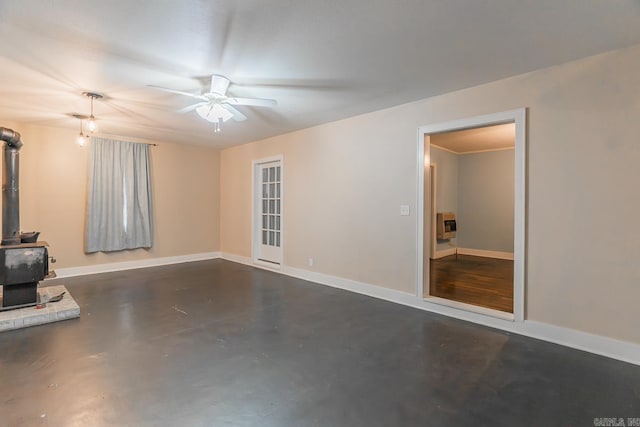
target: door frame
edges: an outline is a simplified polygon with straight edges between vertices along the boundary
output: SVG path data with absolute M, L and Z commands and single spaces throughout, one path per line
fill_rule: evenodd
M 284 227 L 285 223 L 284 212 L 284 155 L 277 155 L 268 157 L 252 160 L 252 180 L 251 203 L 251 210 L 252 214 L 251 229 L 252 242 L 251 249 L 251 258 L 254 265 L 276 270 L 280 270 L 284 262 L 284 250 L 285 234 Z M 261 236 L 258 230 L 258 224 L 261 224 L 261 217 L 258 212 L 257 198 L 261 192 L 261 187 L 257 181 L 261 177 L 257 174 L 257 170 L 260 165 L 272 162 L 279 162 L 280 166 L 280 247 L 280 264 L 263 261 L 258 258 L 260 252 L 258 247 L 261 241 Z
M 526 248 L 525 244 L 526 232 L 526 107 L 507 111 L 422 126 L 418 130 L 418 149 L 417 158 L 418 162 L 417 227 L 417 266 L 416 295 L 427 304 L 436 304 L 440 306 L 439 312 L 456 317 L 459 315 L 459 310 L 477 313 L 509 321 L 523 322 L 525 318 L 525 286 Z M 506 123 L 515 123 L 514 176 L 514 299 L 513 314 L 436 297 L 424 294 L 425 277 L 429 278 L 429 262 L 424 258 L 425 242 L 431 242 L 432 204 L 430 190 L 425 197 L 425 189 L 431 187 L 430 174 L 424 174 L 430 165 L 430 146 L 428 139 L 430 134 L 467 129 L 483 126 L 497 125 Z M 430 182 L 425 185 L 425 179 Z M 430 243 L 427 250 L 431 250 Z

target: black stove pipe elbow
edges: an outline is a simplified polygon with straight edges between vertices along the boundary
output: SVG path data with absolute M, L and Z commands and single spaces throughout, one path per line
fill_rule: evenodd
M 23 146 L 20 133 L 4 127 L 0 127 L 0 140 L 5 141 L 9 147 L 13 147 L 19 150 Z
M 23 144 L 20 134 L 8 128 L 0 127 L 0 140 L 6 142 L 3 154 L 2 198 L 2 236 L 1 245 L 6 245 L 19 244 L 21 240 L 20 231 L 19 198 L 19 151 Z

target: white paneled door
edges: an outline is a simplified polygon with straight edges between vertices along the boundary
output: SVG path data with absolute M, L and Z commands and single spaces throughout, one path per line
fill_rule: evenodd
M 281 265 L 282 257 L 282 160 L 276 160 L 255 164 L 255 171 L 256 184 L 254 188 L 255 205 L 254 236 L 254 261 L 265 262 L 277 266 Z

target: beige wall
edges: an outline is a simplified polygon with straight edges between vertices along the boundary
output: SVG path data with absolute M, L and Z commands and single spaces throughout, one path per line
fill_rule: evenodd
M 21 152 L 20 181 L 21 229 L 25 231 L 34 230 L 42 231 L 40 238 L 50 243 L 50 254 L 56 257 L 58 261 L 54 268 L 73 267 L 217 251 L 219 247 L 219 150 L 196 146 L 170 144 L 161 142 L 151 149 L 152 182 L 154 209 L 154 247 L 148 250 L 142 249 L 110 253 L 85 254 L 83 249 L 84 221 L 86 198 L 87 149 L 81 149 L 75 143 L 76 131 L 0 121 L 0 126 L 12 128 L 22 134 L 24 146 Z
M 221 161 L 221 246 L 225 252 L 251 257 L 251 161 L 275 154 L 284 154 L 284 219 L 285 224 L 284 245 L 284 264 L 401 290 L 409 290 L 415 273 L 415 240 L 412 236 L 415 231 L 415 217 L 398 217 L 399 206 L 415 200 L 415 168 L 398 167 L 396 163 L 399 158 L 410 158 L 417 150 L 410 144 L 391 145 L 388 138 L 394 138 L 393 126 L 385 136 L 377 126 L 370 127 L 366 116 L 356 118 L 286 135 L 259 143 L 246 145 L 223 151 Z M 307 267 L 308 258 L 314 258 L 314 268 Z M 415 139 L 416 129 L 407 133 Z M 399 183 L 408 184 L 400 188 Z
M 283 153 L 285 172 L 284 264 L 413 293 L 416 281 L 417 130 L 418 126 L 528 106 L 528 198 L 526 311 L 528 319 L 640 343 L 640 328 L 636 328 L 640 287 L 640 222 L 635 219 L 640 208 L 640 144 L 637 139 L 640 134 L 640 45 L 516 77 L 224 150 L 221 155 L 221 247 L 224 252 L 247 257 L 251 256 L 251 160 Z M 410 204 L 412 217 L 399 216 L 399 205 Z M 306 266 L 309 256 L 316 260 L 313 268 Z

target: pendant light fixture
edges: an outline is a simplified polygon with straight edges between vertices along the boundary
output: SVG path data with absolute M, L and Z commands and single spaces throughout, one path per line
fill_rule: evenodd
M 86 138 L 83 133 L 82 124 L 82 120 L 80 120 L 80 133 L 76 141 L 79 146 L 82 147 L 86 144 Z
M 80 131 L 78 137 L 76 138 L 76 142 L 79 147 L 84 147 L 86 143 L 87 139 L 83 132 L 83 120 L 87 119 L 87 116 L 77 114 L 73 114 L 73 117 L 79 120 L 80 125 L 79 129 Z
M 93 105 L 93 101 L 96 99 L 101 99 L 105 97 L 102 94 L 94 92 L 83 92 L 83 95 L 90 98 L 90 115 L 88 118 L 88 127 L 89 131 L 93 133 L 97 130 L 96 120 L 95 119 Z

